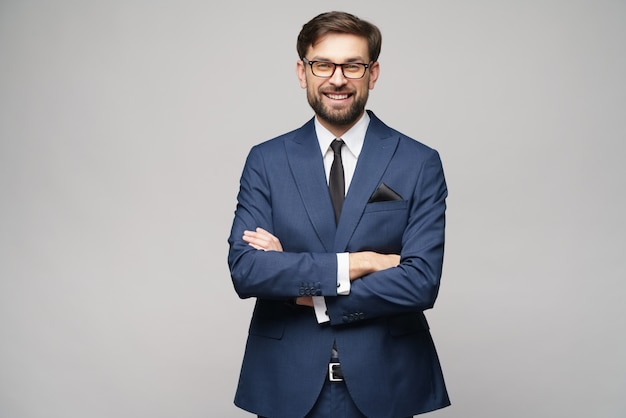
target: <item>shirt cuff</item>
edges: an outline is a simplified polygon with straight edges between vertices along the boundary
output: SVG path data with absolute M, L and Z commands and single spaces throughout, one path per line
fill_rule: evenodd
M 325 300 L 324 296 L 315 296 L 312 297 L 314 308 L 315 313 L 318 323 L 324 323 L 330 321 L 327 311 Z
M 349 279 L 349 253 L 337 253 L 337 295 L 349 295 L 351 283 Z M 312 297 L 315 313 L 318 323 L 325 323 L 330 321 L 328 314 L 324 296 L 315 296 Z
M 349 276 L 349 253 L 337 253 L 337 294 L 340 295 L 349 295 L 350 293 L 351 284 Z

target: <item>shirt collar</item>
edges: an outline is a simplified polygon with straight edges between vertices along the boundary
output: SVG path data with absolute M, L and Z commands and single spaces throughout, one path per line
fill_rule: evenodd
M 370 120 L 368 113 L 364 112 L 362 117 L 358 120 L 356 124 L 345 133 L 341 137 L 349 151 L 357 158 L 359 157 L 364 141 L 365 136 Z M 315 117 L 315 128 L 322 155 L 325 155 L 330 148 L 330 143 L 337 138 L 319 122 L 317 117 Z

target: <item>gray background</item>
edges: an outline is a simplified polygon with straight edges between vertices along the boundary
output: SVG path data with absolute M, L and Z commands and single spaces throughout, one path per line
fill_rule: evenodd
M 0 0 L 0 416 L 10 418 L 249 417 L 231 405 L 253 301 L 240 301 L 232 288 L 226 264 L 227 240 L 243 161 L 251 145 L 299 126 L 312 115 L 295 75 L 295 39 L 302 24 L 320 12 L 334 9 L 350 11 L 379 25 L 384 37 L 380 79 L 367 107 L 392 126 L 440 150 L 450 190 L 446 257 L 440 299 L 429 317 L 454 405 L 432 417 L 622 417 L 626 415 L 625 211 L 626 67 L 626 1 L 306 1 L 232 2 L 143 0 L 82 1 Z

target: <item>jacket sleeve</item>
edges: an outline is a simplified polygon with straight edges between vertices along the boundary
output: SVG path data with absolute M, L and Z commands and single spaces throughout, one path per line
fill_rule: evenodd
M 374 273 L 352 282 L 350 295 L 346 297 L 327 298 L 327 306 L 332 325 L 351 323 L 371 318 L 425 310 L 433 307 L 439 290 L 444 253 L 445 217 L 447 189 L 441 161 L 437 152 L 431 149 L 431 154 L 423 161 L 411 199 L 407 224 L 402 236 L 400 265 L 396 267 Z M 371 225 L 373 234 L 377 225 Z
M 272 201 L 272 179 L 269 175 L 263 156 L 262 150 L 257 146 L 252 149 L 247 159 L 240 182 L 240 188 L 237 199 L 237 205 L 229 239 L 228 263 L 232 280 L 236 291 L 241 298 L 254 297 L 272 299 L 288 299 L 300 296 L 335 296 L 337 292 L 337 259 L 335 254 L 320 252 L 282 252 L 257 250 L 247 244 L 242 238 L 244 230 L 254 230 L 259 226 L 273 234 L 275 230 L 272 220 L 272 204 L 279 204 Z

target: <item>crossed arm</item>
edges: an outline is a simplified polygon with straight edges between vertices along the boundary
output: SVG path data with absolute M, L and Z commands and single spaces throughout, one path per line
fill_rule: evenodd
M 372 273 L 396 266 L 400 263 L 400 256 L 396 254 L 383 254 L 369 251 L 349 253 L 349 276 L 350 282 Z M 278 238 L 262 228 L 256 228 L 255 231 L 244 230 L 243 240 L 257 250 L 272 251 L 283 251 L 282 246 Z M 313 306 L 313 302 L 311 296 L 306 296 L 295 299 L 297 304 L 309 306 Z

